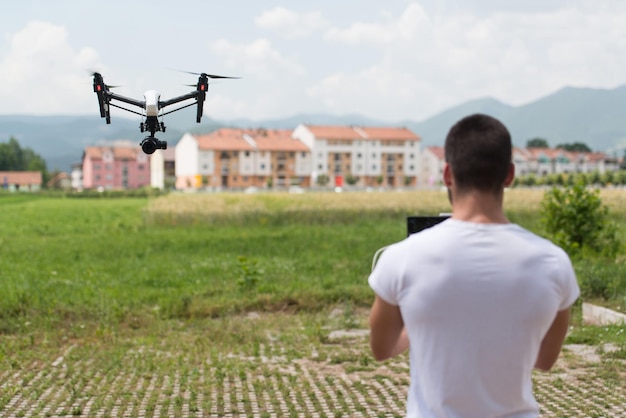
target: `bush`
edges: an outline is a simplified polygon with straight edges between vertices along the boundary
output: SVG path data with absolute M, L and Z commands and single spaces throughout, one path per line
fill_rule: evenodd
M 612 263 L 591 263 L 587 260 L 580 260 L 575 267 L 583 298 L 601 299 L 608 300 L 615 300 L 626 291 L 626 278 L 624 275 L 624 270 L 623 263 L 619 261 Z
M 582 181 L 573 185 L 562 188 L 553 188 L 545 193 L 541 205 L 542 221 L 547 232 L 555 243 L 561 246 L 569 253 L 574 256 L 588 252 L 614 258 L 622 246 L 617 237 L 617 226 L 608 220 L 608 208 L 602 204 L 598 190 L 587 189 Z

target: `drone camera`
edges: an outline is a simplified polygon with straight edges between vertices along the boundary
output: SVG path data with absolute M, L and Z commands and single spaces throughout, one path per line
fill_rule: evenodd
M 154 137 L 148 136 L 143 139 L 140 145 L 142 149 L 145 154 L 152 154 L 158 149 L 163 149 L 163 150 L 167 149 L 167 141 L 161 141 Z

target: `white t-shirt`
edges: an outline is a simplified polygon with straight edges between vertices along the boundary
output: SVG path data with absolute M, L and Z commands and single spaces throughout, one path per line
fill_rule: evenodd
M 580 292 L 569 257 L 562 249 L 515 224 L 480 224 L 449 219 L 389 247 L 384 251 L 369 278 L 369 284 L 376 294 L 388 303 L 399 306 L 409 339 L 411 379 L 407 403 L 407 416 L 425 418 L 488 418 L 492 417 L 523 418 L 538 416 L 538 407 L 533 395 L 531 376 L 542 340 L 558 312 L 571 306 Z

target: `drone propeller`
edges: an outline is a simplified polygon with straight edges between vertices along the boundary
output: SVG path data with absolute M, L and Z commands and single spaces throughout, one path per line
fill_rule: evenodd
M 201 76 L 206 76 L 213 79 L 240 79 L 241 77 L 222 76 L 218 75 L 214 75 L 203 73 L 202 72 Z
M 211 74 L 205 73 L 200 73 L 182 70 L 175 70 L 177 71 L 189 74 L 206 77 L 214 79 L 239 79 L 242 77 L 238 77 L 224 76 Z

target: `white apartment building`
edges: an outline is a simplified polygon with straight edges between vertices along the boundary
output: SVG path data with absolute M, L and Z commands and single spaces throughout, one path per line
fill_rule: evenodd
M 320 175 L 328 176 L 332 185 L 341 186 L 350 181 L 359 186 L 383 186 L 396 187 L 416 185 L 419 169 L 420 142 L 421 138 L 406 128 L 390 127 L 323 126 L 300 124 L 293 132 L 293 137 L 299 139 L 311 149 L 312 157 L 312 168 L 311 175 L 313 184 Z

